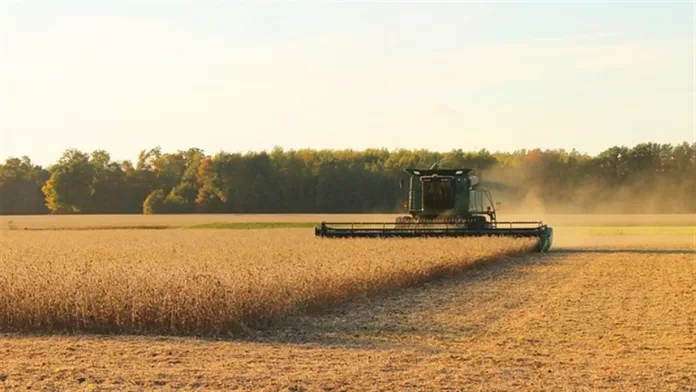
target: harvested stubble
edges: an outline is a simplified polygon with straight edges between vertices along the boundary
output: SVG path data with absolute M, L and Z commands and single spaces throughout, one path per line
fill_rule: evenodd
M 318 240 L 302 228 L 241 231 L 183 230 L 150 231 L 128 230 L 99 231 L 7 232 L 2 236 L 0 259 L 0 330 L 18 332 L 78 332 L 195 335 L 226 335 L 251 327 L 261 327 L 280 317 L 335 303 L 357 295 L 365 295 L 418 283 L 431 278 L 460 271 L 478 262 L 529 250 L 532 245 L 530 240 L 472 238 L 468 239 Z

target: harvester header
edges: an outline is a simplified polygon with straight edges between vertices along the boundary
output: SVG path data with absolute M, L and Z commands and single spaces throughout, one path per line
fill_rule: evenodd
M 519 221 L 499 222 L 496 216 L 496 206 L 489 191 L 481 187 L 478 178 L 469 174 L 474 170 L 468 168 L 448 169 L 440 169 L 436 163 L 428 169 L 409 168 L 403 170 L 410 175 L 406 205 L 409 215 L 397 217 L 394 222 L 323 222 L 314 230 L 317 237 L 340 238 L 376 238 L 459 237 L 478 237 L 482 236 L 525 237 L 537 238 L 536 251 L 545 252 L 550 249 L 553 239 L 553 229 L 539 221 Z M 404 179 L 399 182 L 400 188 L 405 188 Z

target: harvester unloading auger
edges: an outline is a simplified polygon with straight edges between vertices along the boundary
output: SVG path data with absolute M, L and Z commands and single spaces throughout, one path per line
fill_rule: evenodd
M 529 237 L 538 239 L 535 251 L 544 253 L 550 249 L 553 239 L 553 229 L 539 221 L 497 221 L 495 204 L 489 190 L 481 189 L 477 176 L 470 176 L 471 169 L 441 169 L 435 164 L 427 169 L 405 168 L 410 177 L 407 206 L 410 215 L 399 217 L 393 222 L 322 222 L 320 226 L 315 228 L 315 236 L 332 238 L 397 237 L 467 237 L 484 236 Z M 404 188 L 404 180 L 400 181 L 400 187 Z

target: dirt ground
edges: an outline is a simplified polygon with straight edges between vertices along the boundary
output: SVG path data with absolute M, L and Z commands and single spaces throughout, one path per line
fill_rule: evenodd
M 359 300 L 326 314 L 294 318 L 271 330 L 251 332 L 247 338 L 221 341 L 162 337 L 37 336 L 3 335 L 0 339 L 0 390 L 175 390 L 463 390 L 468 391 L 547 390 L 696 391 L 696 240 L 691 236 L 564 236 L 557 234 L 553 252 L 507 259 L 473 269 L 463 275 L 400 291 L 377 298 Z

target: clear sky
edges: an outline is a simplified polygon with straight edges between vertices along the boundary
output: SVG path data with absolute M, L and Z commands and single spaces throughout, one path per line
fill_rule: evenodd
M 38 164 L 53 164 L 69 146 L 88 152 L 104 148 L 116 159 L 135 159 L 140 150 L 160 146 L 165 151 L 198 147 L 207 152 L 310 148 L 412 148 L 508 151 L 524 148 L 565 148 L 595 154 L 613 145 L 633 145 L 646 141 L 672 143 L 695 140 L 695 10 L 693 2 L 474 2 L 306 2 L 249 3 L 214 1 L 38 1 L 0 0 L 0 158 L 27 155 Z

